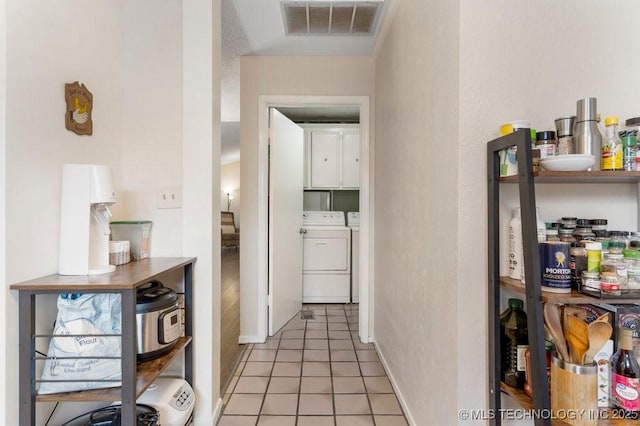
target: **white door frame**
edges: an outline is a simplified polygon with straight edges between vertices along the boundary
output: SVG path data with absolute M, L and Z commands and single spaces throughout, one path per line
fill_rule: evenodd
M 373 194 L 370 188 L 373 165 L 370 161 L 370 100 L 368 96 L 306 96 L 284 95 L 260 95 L 259 100 L 258 122 L 259 126 L 258 157 L 258 212 L 257 241 L 259 252 L 257 268 L 258 312 L 258 341 L 264 341 L 268 335 L 268 258 L 269 254 L 268 227 L 268 186 L 269 168 L 268 151 L 269 135 L 268 120 L 270 107 L 302 107 L 348 105 L 358 106 L 360 110 L 360 188 L 359 192 L 360 212 L 360 284 L 359 335 L 362 342 L 373 342 L 373 296 L 371 255 L 373 251 L 373 239 L 370 234 L 373 227 Z

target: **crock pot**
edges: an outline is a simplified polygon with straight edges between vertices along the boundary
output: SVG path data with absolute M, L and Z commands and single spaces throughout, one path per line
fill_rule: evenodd
M 182 326 L 177 294 L 171 289 L 165 286 L 159 281 L 153 280 L 139 287 L 137 291 L 136 316 L 137 336 L 137 355 L 138 361 L 145 361 L 159 357 L 169 352 L 176 344 L 180 336 Z

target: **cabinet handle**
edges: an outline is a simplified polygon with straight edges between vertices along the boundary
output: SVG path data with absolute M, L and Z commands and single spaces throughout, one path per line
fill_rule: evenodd
M 360 161 L 359 160 L 357 157 L 355 160 L 356 163 Z
M 327 162 L 329 160 L 326 158 L 324 158 L 324 162 Z

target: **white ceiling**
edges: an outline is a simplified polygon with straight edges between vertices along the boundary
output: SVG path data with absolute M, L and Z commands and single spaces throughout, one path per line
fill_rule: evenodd
M 240 83 L 240 55 L 276 55 L 299 56 L 319 55 L 340 56 L 363 56 L 371 55 L 388 7 L 389 0 L 384 1 L 381 18 L 376 24 L 376 30 L 372 36 L 359 35 L 353 36 L 328 36 L 296 35 L 286 36 L 281 8 L 279 0 L 222 0 L 222 58 L 221 89 L 222 103 L 221 107 L 222 135 L 221 159 L 223 164 L 239 160 Z M 336 121 L 344 121 L 349 119 L 340 117 L 350 112 L 335 111 Z M 309 115 L 313 115 L 314 111 L 297 111 L 308 118 L 303 121 L 311 121 Z M 324 120 L 330 118 L 332 112 L 322 111 Z M 324 0 L 312 0 L 320 3 Z M 367 0 L 349 0 L 357 2 Z

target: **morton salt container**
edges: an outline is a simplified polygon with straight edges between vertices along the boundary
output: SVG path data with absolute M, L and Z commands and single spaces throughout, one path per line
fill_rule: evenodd
M 547 241 L 543 242 L 539 242 L 540 262 L 541 270 L 541 290 L 556 293 L 571 293 L 571 287 L 570 250 L 570 243 L 559 241 Z

